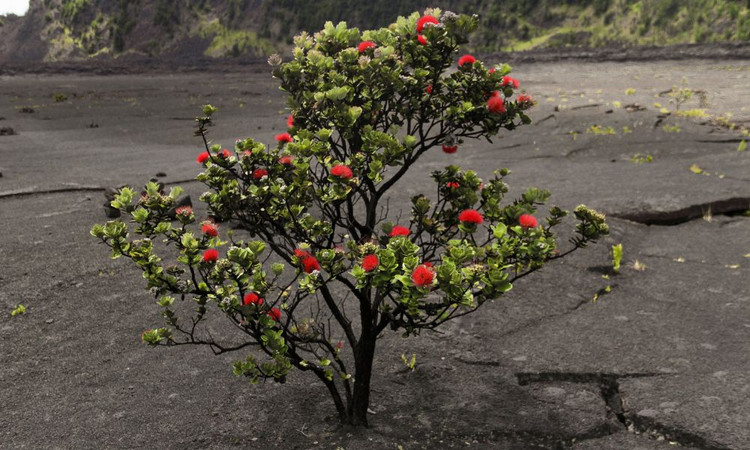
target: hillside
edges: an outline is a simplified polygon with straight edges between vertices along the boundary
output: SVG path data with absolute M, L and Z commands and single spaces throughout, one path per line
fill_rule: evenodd
M 509 51 L 576 46 L 593 47 L 612 45 L 665 45 L 683 43 L 750 42 L 750 0 L 506 0 L 502 2 L 483 0 L 376 0 L 365 3 L 351 0 L 101 0 L 31 0 L 29 12 L 23 17 L 0 17 L 0 61 L 64 61 L 127 55 L 174 58 L 220 57 L 257 58 L 288 49 L 293 35 L 302 30 L 317 30 L 328 20 L 341 21 L 364 28 L 379 27 L 392 22 L 395 17 L 432 6 L 481 16 L 481 26 L 472 42 L 473 50 L 486 52 Z

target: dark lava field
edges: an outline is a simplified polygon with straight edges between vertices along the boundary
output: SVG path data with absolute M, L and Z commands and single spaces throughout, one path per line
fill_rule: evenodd
M 454 163 L 488 177 L 494 168 L 509 167 L 511 195 L 533 186 L 552 190 L 551 202 L 569 210 L 581 203 L 606 212 L 612 235 L 517 282 L 513 290 L 478 314 L 461 318 L 440 331 L 409 339 L 387 332 L 379 346 L 373 383 L 371 429 L 339 429 L 329 395 L 315 377 L 295 371 L 284 386 L 270 383 L 254 386 L 232 374 L 231 362 L 243 355 L 213 356 L 206 348 L 148 348 L 139 341 L 142 331 L 162 324 L 158 306 L 146 290 L 140 272 L 127 261 L 109 259 L 107 249 L 88 234 L 92 224 L 105 222 L 104 188 L 126 184 L 140 186 L 151 178 L 183 186 L 196 204 L 204 186 L 192 180 L 201 168 L 194 162 L 202 143 L 192 135 L 193 120 L 204 102 L 219 107 L 211 139 L 227 146 L 248 135 L 268 143 L 285 128 L 285 99 L 265 66 L 210 73 L 103 75 L 71 74 L 21 74 L 0 77 L 0 257 L 0 448 L 66 448 L 433 449 L 749 449 L 750 439 L 750 150 L 740 151 L 750 119 L 750 65 L 744 60 L 685 60 L 679 61 L 518 63 L 513 74 L 539 103 L 531 112 L 534 123 L 487 142 L 467 142 L 453 156 L 434 149 L 392 191 L 390 213 L 408 215 L 408 199 L 429 187 L 429 172 Z M 624 246 L 621 273 L 612 274 L 611 245 Z M 693 95 L 681 103 L 668 93 L 675 87 Z M 406 370 L 400 355 L 416 355 L 415 371 Z M 17 304 L 26 306 L 26 313 L 10 316 Z

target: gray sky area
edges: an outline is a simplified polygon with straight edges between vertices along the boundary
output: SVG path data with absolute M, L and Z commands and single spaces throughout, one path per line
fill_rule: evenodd
M 12 13 L 17 15 L 21 15 L 25 14 L 28 9 L 29 5 L 29 0 L 0 0 L 0 15 L 6 15 Z

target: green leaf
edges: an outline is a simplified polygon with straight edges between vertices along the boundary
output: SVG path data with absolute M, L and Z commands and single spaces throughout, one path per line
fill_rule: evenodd
M 11 312 L 11 317 L 15 317 L 18 315 L 23 314 L 26 312 L 26 308 L 23 304 L 19 304 L 15 306 L 15 307 Z
M 507 226 L 503 223 L 499 223 L 492 227 L 492 229 L 494 237 L 498 239 L 502 239 L 507 233 Z

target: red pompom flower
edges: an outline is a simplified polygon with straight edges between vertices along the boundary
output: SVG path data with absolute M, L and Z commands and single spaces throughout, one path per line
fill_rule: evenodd
M 290 155 L 286 155 L 279 158 L 278 162 L 283 165 L 290 166 L 293 164 L 294 157 Z
M 463 67 L 467 65 L 469 66 L 473 65 L 476 61 L 476 58 L 471 55 L 467 54 L 460 57 L 458 61 L 458 65 L 459 67 Z
M 439 23 L 438 19 L 433 16 L 429 15 L 425 15 L 420 18 L 417 22 L 417 33 L 422 33 L 423 29 L 429 24 L 435 25 L 439 24 Z
M 251 305 L 261 306 L 264 302 L 265 301 L 261 298 L 255 293 L 252 293 L 252 292 L 245 295 L 243 300 L 243 304 L 247 306 Z
M 477 225 L 483 223 L 483 218 L 482 214 L 477 211 L 473 209 L 466 209 L 461 212 L 458 217 L 459 221 L 463 223 L 468 223 Z
M 496 114 L 504 114 L 506 111 L 505 103 L 504 99 L 503 99 L 496 90 L 492 95 L 487 102 L 487 107 L 490 112 Z
M 176 207 L 175 213 L 176 215 L 181 216 L 189 216 L 193 214 L 194 213 L 192 207 L 188 206 L 181 206 L 177 208 Z
M 442 148 L 443 152 L 450 154 L 456 153 L 458 147 L 454 145 L 452 145 L 442 144 Z
M 278 308 L 274 307 L 266 314 L 275 321 L 278 322 L 281 318 L 281 312 Z
M 376 254 L 369 254 L 364 257 L 361 265 L 365 272 L 370 272 L 379 266 L 379 260 Z
M 425 264 L 423 264 L 416 267 L 412 273 L 411 278 L 414 284 L 418 287 L 423 288 L 429 285 L 433 282 L 435 274 L 431 268 Z
M 346 179 L 351 179 L 353 176 L 353 172 L 348 166 L 344 165 L 337 165 L 332 167 L 329 173 L 333 176 Z
M 231 155 L 229 150 L 227 149 L 223 149 L 219 155 L 224 159 L 228 159 Z
M 218 236 L 218 230 L 215 225 L 215 224 L 208 222 L 204 222 L 201 227 L 201 230 L 203 234 L 211 237 L 215 237 Z
M 527 109 L 533 106 L 534 104 L 532 97 L 526 94 L 520 94 L 517 99 L 517 103 L 520 108 L 523 109 Z
M 275 140 L 278 142 L 283 143 L 287 143 L 292 142 L 292 138 L 290 134 L 288 133 L 282 133 L 275 136 Z
M 288 119 L 287 117 L 287 122 L 288 128 L 290 128 L 294 126 L 294 118 L 292 114 L 289 114 Z
M 203 254 L 202 258 L 203 262 L 213 262 L 217 261 L 219 256 L 219 252 L 215 249 L 207 249 Z
M 358 53 L 362 53 L 369 49 L 373 49 L 377 46 L 374 42 L 370 41 L 364 41 L 359 44 L 358 49 Z
M 210 155 L 208 152 L 205 152 L 201 153 L 197 156 L 196 161 L 201 164 L 202 164 L 209 160 L 210 159 Z
M 519 81 L 516 79 L 512 77 L 508 76 L 504 76 L 502 80 L 501 86 L 505 87 L 508 86 L 512 86 L 514 90 L 515 89 L 518 89 L 520 85 Z
M 253 171 L 253 178 L 257 180 L 259 180 L 263 178 L 268 176 L 268 172 L 266 169 L 258 168 Z
M 308 256 L 302 258 L 301 262 L 303 269 L 304 273 L 311 273 L 315 271 L 320 271 L 320 266 L 319 261 L 313 256 L 308 254 Z
M 520 225 L 524 228 L 534 228 L 538 226 L 538 222 L 536 218 L 533 216 L 529 214 L 523 214 L 519 217 L 518 221 Z
M 451 182 L 447 182 L 445 186 L 451 189 L 455 189 L 459 187 L 461 185 L 457 182 L 453 181 Z
M 420 45 L 427 45 L 428 42 L 426 38 L 421 34 L 420 33 L 417 37 L 417 39 Z
M 432 85 L 427 85 L 426 90 L 426 91 L 428 94 L 432 94 L 433 90 L 433 89 Z
M 410 229 L 406 227 L 397 225 L 392 228 L 392 230 L 389 235 L 390 237 L 403 236 L 408 236 L 410 233 Z

